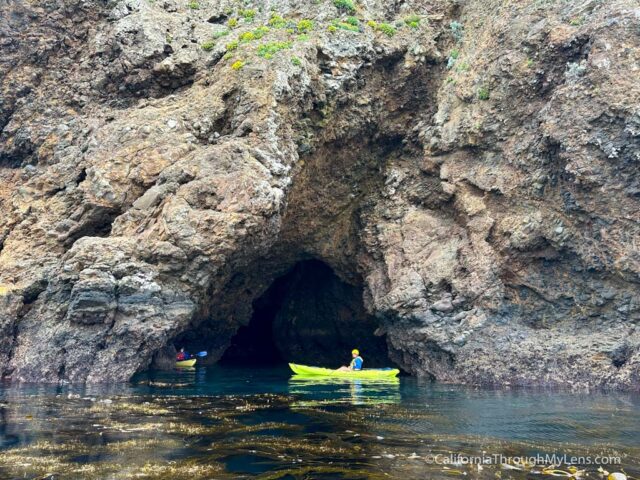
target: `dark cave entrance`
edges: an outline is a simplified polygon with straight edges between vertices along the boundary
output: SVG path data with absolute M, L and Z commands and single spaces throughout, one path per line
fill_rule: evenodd
M 374 334 L 379 322 L 365 311 L 362 299 L 362 289 L 341 280 L 327 264 L 317 260 L 308 260 L 296 264 L 289 272 L 275 280 L 265 293 L 253 302 L 253 315 L 248 325 L 239 329 L 220 361 L 224 365 L 274 365 L 289 362 L 336 367 L 349 363 L 351 349 L 359 348 L 368 367 L 390 366 L 385 338 Z

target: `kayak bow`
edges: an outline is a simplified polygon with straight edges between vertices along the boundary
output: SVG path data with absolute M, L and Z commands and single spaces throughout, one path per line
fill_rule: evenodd
M 301 365 L 290 363 L 289 365 L 292 371 L 298 375 L 303 376 L 319 376 L 341 378 L 358 378 L 381 379 L 395 378 L 399 373 L 398 369 L 391 368 L 373 369 L 375 368 L 349 371 L 342 371 L 326 368 Z

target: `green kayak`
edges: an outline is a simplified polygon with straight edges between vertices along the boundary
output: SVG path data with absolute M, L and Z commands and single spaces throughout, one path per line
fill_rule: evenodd
M 379 379 L 386 379 L 395 377 L 399 374 L 399 370 L 394 368 L 370 369 L 365 369 L 354 371 L 342 371 L 326 368 L 301 365 L 290 363 L 289 365 L 293 372 L 301 376 L 319 376 L 341 378 L 356 378 Z

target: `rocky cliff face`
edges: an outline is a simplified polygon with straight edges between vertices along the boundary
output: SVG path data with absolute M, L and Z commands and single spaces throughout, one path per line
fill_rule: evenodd
M 249 323 L 253 303 L 274 280 L 305 259 L 320 259 L 344 281 L 364 290 L 363 303 L 386 340 L 391 358 L 406 371 L 451 383 L 585 385 L 637 389 L 640 384 L 640 213 L 640 8 L 633 0 L 445 0 L 275 1 L 267 2 L 132 0 L 86 2 L 81 0 L 3 1 L 0 11 L 0 374 L 15 381 L 86 382 L 127 379 L 187 332 L 201 332 L 218 358 L 240 326 Z

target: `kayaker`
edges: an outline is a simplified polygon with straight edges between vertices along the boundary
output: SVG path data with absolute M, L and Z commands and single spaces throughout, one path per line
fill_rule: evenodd
M 180 349 L 180 350 L 176 357 L 177 362 L 178 361 L 182 361 L 190 359 L 191 357 L 189 353 L 185 351 L 184 347 Z
M 357 371 L 362 370 L 363 364 L 363 360 L 359 353 L 359 349 L 353 349 L 352 352 L 352 360 L 349 366 L 343 366 L 338 369 L 338 371 Z

